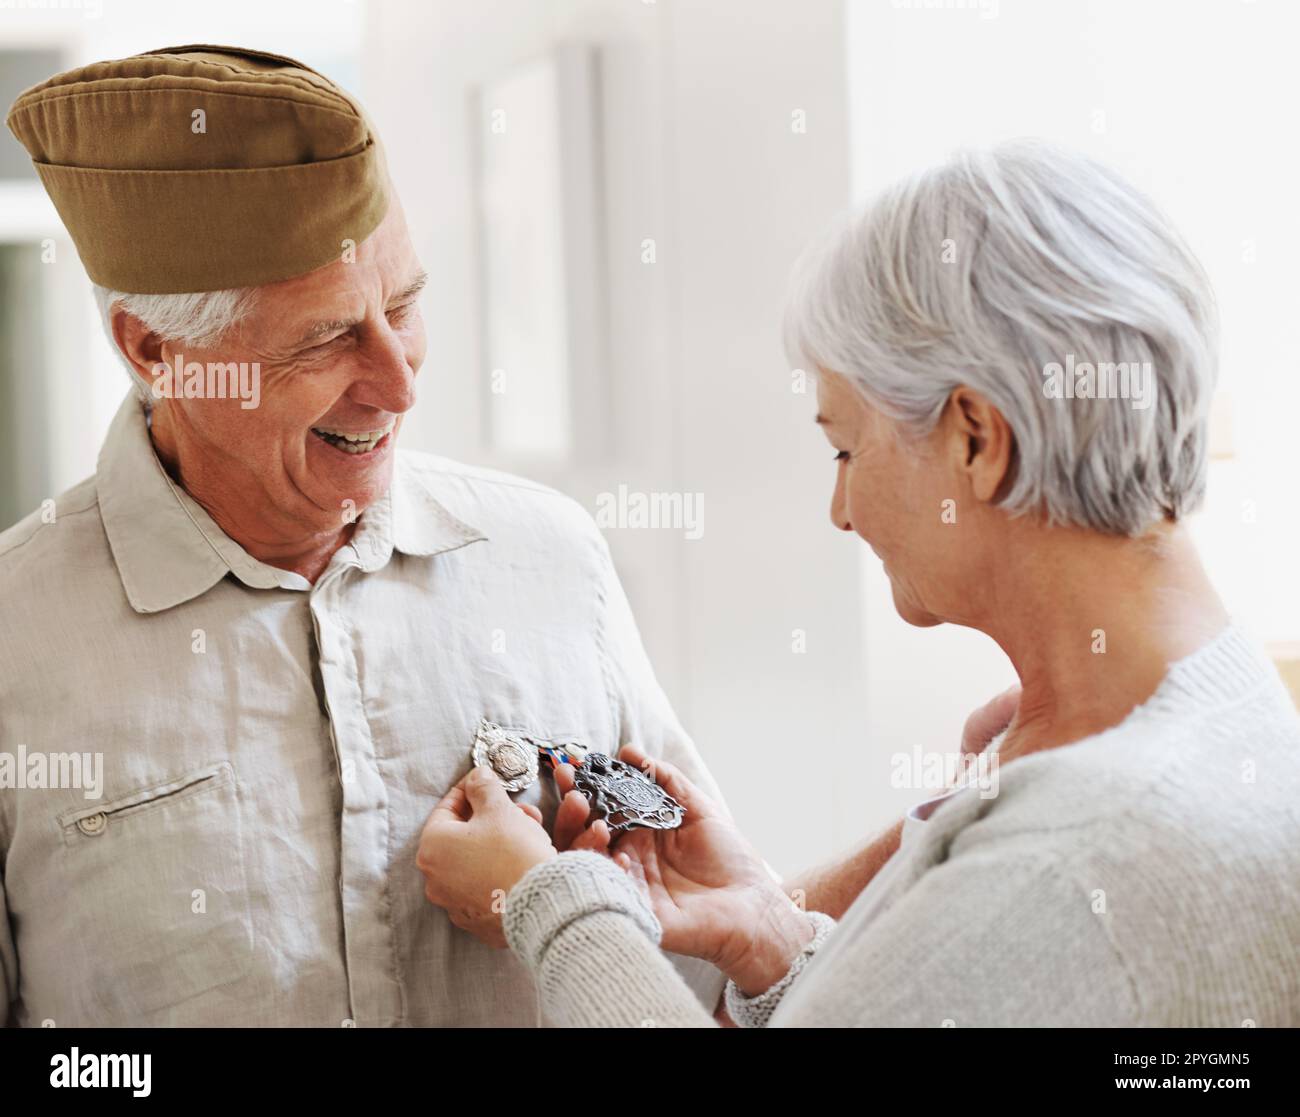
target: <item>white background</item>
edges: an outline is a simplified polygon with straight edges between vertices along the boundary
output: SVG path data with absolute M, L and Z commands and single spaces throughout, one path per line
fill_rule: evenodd
M 747 831 L 774 866 L 790 871 L 865 837 L 918 796 L 887 787 L 893 752 L 955 745 L 965 713 L 1012 678 L 1002 654 L 981 634 L 953 629 L 911 630 L 896 618 L 871 553 L 830 526 L 831 452 L 811 424 L 813 397 L 795 393 L 779 340 L 780 303 L 788 270 L 803 244 L 841 208 L 957 147 L 1034 134 L 1080 147 L 1114 164 L 1169 210 L 1208 268 L 1222 303 L 1226 452 L 1212 467 L 1210 503 L 1195 528 L 1229 606 L 1266 640 L 1300 640 L 1294 454 L 1297 407 L 1297 274 L 1295 5 L 1276 0 L 1003 1 L 995 8 L 807 0 L 453 0 L 197 4 L 105 0 L 102 13 L 0 10 L 0 44 L 60 41 L 73 64 L 186 42 L 232 43 L 289 54 L 327 73 L 361 97 L 381 132 L 431 284 L 423 305 L 432 343 L 419 405 L 405 428 L 406 445 L 531 474 L 566 490 L 594 512 L 598 493 L 617 489 L 704 493 L 704 538 L 692 541 L 671 530 L 611 530 L 608 534 L 661 679 Z M 563 43 L 591 43 L 600 54 L 610 452 L 561 462 L 504 458 L 486 445 L 484 377 L 470 106 L 473 90 Z M 46 431 L 60 488 L 93 471 L 96 448 L 126 382 L 93 327 L 88 299 L 59 299 L 47 372 L 63 389 Z M 21 237 L 24 218 L 0 223 L 0 236 Z M 644 239 L 655 239 L 656 263 L 641 262 Z M 803 112 L 807 132 L 792 131 L 793 113 Z

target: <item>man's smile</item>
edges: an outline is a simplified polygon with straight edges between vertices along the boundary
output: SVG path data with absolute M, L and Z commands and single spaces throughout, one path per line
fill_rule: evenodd
M 351 455 L 366 455 L 386 446 L 397 420 L 391 419 L 382 428 L 368 430 L 347 430 L 335 427 L 316 426 L 311 428 L 312 434 L 335 449 Z

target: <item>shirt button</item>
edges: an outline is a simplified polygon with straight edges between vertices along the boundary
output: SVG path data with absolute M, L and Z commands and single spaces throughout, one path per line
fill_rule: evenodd
M 105 830 L 107 821 L 105 814 L 101 812 L 81 819 L 77 823 L 78 829 L 84 834 L 90 836 L 98 835 Z

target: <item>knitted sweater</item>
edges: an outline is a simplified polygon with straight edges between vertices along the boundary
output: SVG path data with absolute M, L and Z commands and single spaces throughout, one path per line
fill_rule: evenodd
M 863 892 L 781 997 L 769 1026 L 1300 1026 L 1300 720 L 1269 659 L 1232 625 L 1212 641 L 1172 666 L 1156 692 L 1117 726 L 1072 745 L 1037 752 L 1003 764 L 995 798 L 968 787 L 942 801 Z M 537 979 L 547 1019 L 557 1025 L 711 1025 L 712 1019 L 658 948 L 660 927 L 633 882 L 608 859 L 589 853 L 564 853 L 530 871 L 506 897 L 506 939 Z

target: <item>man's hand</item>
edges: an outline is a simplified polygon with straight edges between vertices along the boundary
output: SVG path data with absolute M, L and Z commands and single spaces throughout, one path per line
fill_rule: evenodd
M 495 948 L 507 946 L 500 919 L 507 893 L 530 868 L 556 855 L 535 805 L 513 803 L 496 777 L 488 770 L 475 767 L 435 806 L 421 833 L 416 862 L 426 881 L 425 893 L 430 902 L 445 909 L 452 923 Z

